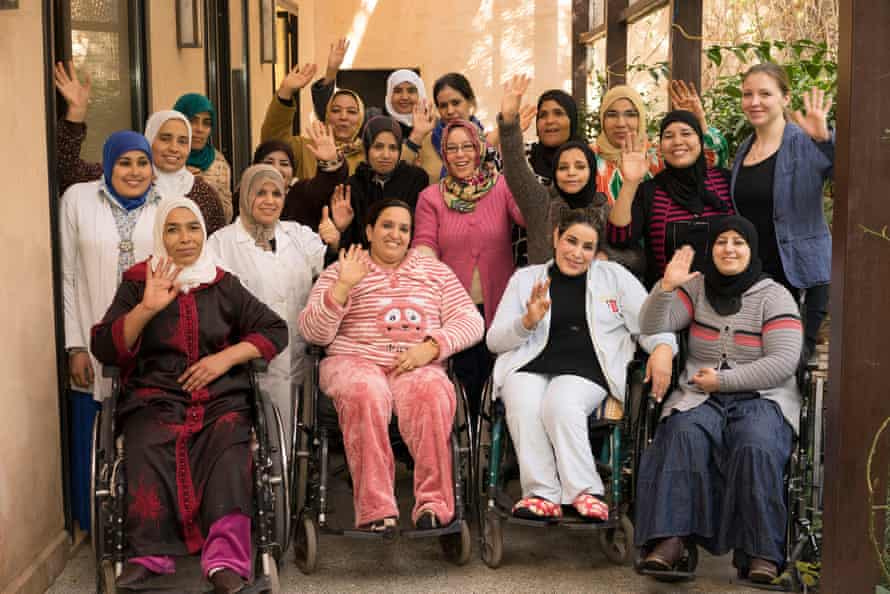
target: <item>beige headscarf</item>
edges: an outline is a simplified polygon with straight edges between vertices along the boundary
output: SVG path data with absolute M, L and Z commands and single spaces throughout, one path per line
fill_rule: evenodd
M 605 113 L 615 102 L 621 99 L 627 99 L 633 104 L 639 114 L 638 138 L 642 146 L 646 146 L 647 140 L 646 128 L 647 116 L 645 105 L 641 96 L 636 90 L 627 85 L 617 85 L 610 89 L 604 96 L 601 102 L 599 113 L 600 123 L 603 124 Z M 608 139 L 603 128 L 596 140 L 599 156 L 606 160 L 617 161 L 621 153 L 621 147 L 614 146 Z
M 281 192 L 286 197 L 287 191 L 284 180 L 278 170 L 267 164 L 256 164 L 246 169 L 242 175 L 239 187 L 239 219 L 244 229 L 255 241 L 257 246 L 266 251 L 272 251 L 272 244 L 270 240 L 274 239 L 275 225 L 264 225 L 257 222 L 253 215 L 253 207 L 257 194 L 265 182 L 272 182 Z

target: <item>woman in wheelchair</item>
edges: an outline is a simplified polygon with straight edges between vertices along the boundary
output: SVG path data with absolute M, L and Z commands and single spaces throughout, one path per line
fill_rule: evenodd
M 732 215 L 711 226 L 709 241 L 710 249 L 703 273 L 689 271 L 695 253 L 688 245 L 676 252 L 643 307 L 640 320 L 643 333 L 689 330 L 687 360 L 678 385 L 664 404 L 654 442 L 643 454 L 638 477 L 636 532 L 635 541 L 642 545 L 641 569 L 658 577 L 676 576 L 686 548 L 699 544 L 717 556 L 734 550 L 734 563 L 742 577 L 765 584 L 775 579 L 784 559 L 784 543 L 787 514 L 783 486 L 783 472 L 790 455 L 792 432 L 797 430 L 800 401 L 794 375 L 801 353 L 802 329 L 797 306 L 786 288 L 761 273 L 756 230 L 748 220 Z
M 448 524 L 455 513 L 449 440 L 456 405 L 454 389 L 442 365 L 448 357 L 481 341 L 484 321 L 454 273 L 443 263 L 410 248 L 413 215 L 408 203 L 388 198 L 370 206 L 365 230 L 370 246 L 369 254 L 356 245 L 340 252 L 339 259 L 318 278 L 299 323 L 306 340 L 326 347 L 326 356 L 320 364 L 319 386 L 333 400 L 338 416 L 354 491 L 355 521 L 358 528 L 391 534 L 397 527 L 398 508 L 394 493 L 394 460 L 387 431 L 393 412 L 398 418 L 399 430 L 414 461 L 414 525 L 419 529 L 432 529 Z
M 123 389 L 116 409 L 125 444 L 128 485 L 127 541 L 132 553 L 117 583 L 129 587 L 155 575 L 175 572 L 174 556 L 202 552 L 202 570 L 218 592 L 236 592 L 251 573 L 251 521 L 249 516 L 252 506 L 249 405 L 250 379 L 242 364 L 259 356 L 269 361 L 288 344 L 287 325 L 273 312 L 250 294 L 235 277 L 217 268 L 204 247 L 206 233 L 203 217 L 194 202 L 185 198 L 162 200 L 155 218 L 153 256 L 128 270 L 103 320 L 92 329 L 91 351 L 102 364 L 120 366 Z
M 589 442 L 587 417 L 611 394 L 622 400 L 625 393 L 626 371 L 636 349 L 635 335 L 639 335 L 638 311 L 647 294 L 641 284 L 620 264 L 594 259 L 599 243 L 594 221 L 583 211 L 566 211 L 553 233 L 555 260 L 516 271 L 511 279 L 487 338 L 488 349 L 498 354 L 493 377 L 496 394 L 503 399 L 508 427 L 518 456 L 522 497 L 513 508 L 514 515 L 527 519 L 548 520 L 562 517 L 562 505 L 572 505 L 579 515 L 591 521 L 607 521 L 609 510 Z M 676 340 L 671 332 L 652 336 L 640 336 L 640 344 L 651 353 L 646 374 L 652 379 L 656 393 L 664 394 L 669 385 Z

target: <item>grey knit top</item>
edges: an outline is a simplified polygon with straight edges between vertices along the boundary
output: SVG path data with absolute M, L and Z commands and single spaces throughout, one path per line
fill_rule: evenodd
M 541 184 L 528 162 L 518 121 L 508 123 L 498 114 L 498 121 L 504 177 L 509 188 L 526 221 L 529 264 L 540 264 L 546 262 L 553 257 L 553 230 L 558 224 L 563 210 L 571 210 L 570 205 L 558 193 L 554 185 L 547 187 Z M 645 268 L 641 249 L 616 249 L 606 244 L 605 228 L 610 207 L 607 196 L 598 192 L 593 202 L 583 209 L 594 223 L 600 238 L 600 248 L 608 255 L 610 260 L 620 263 L 636 274 L 642 274 Z
M 643 305 L 640 314 L 640 331 L 645 334 L 689 329 L 688 349 L 685 368 L 681 373 L 679 384 L 665 403 L 662 417 L 676 410 L 689 410 L 705 402 L 709 396 L 688 380 L 701 368 L 709 367 L 717 369 L 720 392 L 756 392 L 778 404 L 786 420 L 797 433 L 800 409 L 800 399 L 795 376 L 802 345 L 802 327 L 797 306 L 789 292 L 770 278 L 760 279 L 742 295 L 741 309 L 735 315 L 723 316 L 716 313 L 706 298 L 703 276 L 698 276 L 671 292 L 663 291 L 659 280 Z

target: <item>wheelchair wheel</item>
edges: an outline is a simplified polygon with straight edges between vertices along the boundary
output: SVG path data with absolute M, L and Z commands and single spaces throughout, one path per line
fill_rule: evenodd
M 92 429 L 91 448 L 89 497 L 91 514 L 90 519 L 90 533 L 94 559 L 99 560 L 103 550 L 104 532 L 100 532 L 99 525 L 100 510 L 98 498 L 96 497 L 97 483 L 97 472 L 100 465 L 97 459 L 98 455 L 98 436 L 101 417 L 101 412 L 95 416 Z
M 100 594 L 116 594 L 116 574 L 114 564 L 108 560 L 104 560 L 97 569 Z
M 318 554 L 318 526 L 314 519 L 310 517 L 303 517 L 301 521 L 297 523 L 294 547 L 295 562 L 299 570 L 306 575 L 313 573 L 317 568 Z
M 469 526 L 466 520 L 462 520 L 460 524 L 460 532 L 440 536 L 440 543 L 444 554 L 447 560 L 459 566 L 465 565 L 470 559 L 472 544 L 471 536 Z
M 598 531 L 598 538 L 601 549 L 609 561 L 617 565 L 625 565 L 632 559 L 634 548 L 633 536 L 634 532 L 634 527 L 627 515 L 622 514 L 618 525 L 612 528 L 604 529 Z
M 483 515 L 482 520 L 481 533 L 481 556 L 484 563 L 490 568 L 495 569 L 499 567 L 502 561 L 503 555 L 503 534 L 502 521 L 499 515 L 493 511 L 489 511 Z
M 278 440 L 276 446 L 279 453 L 277 457 L 273 455 L 274 472 L 281 479 L 271 484 L 275 494 L 275 514 L 274 537 L 280 548 L 276 552 L 276 561 L 282 557 L 289 547 L 292 532 L 291 521 L 291 494 L 288 453 L 290 449 L 283 429 L 284 427 L 279 410 L 276 406 L 272 406 L 276 423 Z
M 268 588 L 264 590 L 265 593 L 270 594 L 279 594 L 281 591 L 279 571 L 277 562 L 273 560 L 270 564 L 266 577 L 268 581 Z

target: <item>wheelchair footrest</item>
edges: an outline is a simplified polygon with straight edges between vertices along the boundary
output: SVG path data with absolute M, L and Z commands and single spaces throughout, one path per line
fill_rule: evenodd
M 690 581 L 694 580 L 696 576 L 695 572 L 679 571 L 660 571 L 641 568 L 637 570 L 639 574 L 649 576 L 659 581 L 671 583 L 675 582 Z
M 455 519 L 450 523 L 442 528 L 423 530 L 406 530 L 401 532 L 401 535 L 410 539 L 414 539 L 432 537 L 458 533 L 461 533 L 461 520 Z

